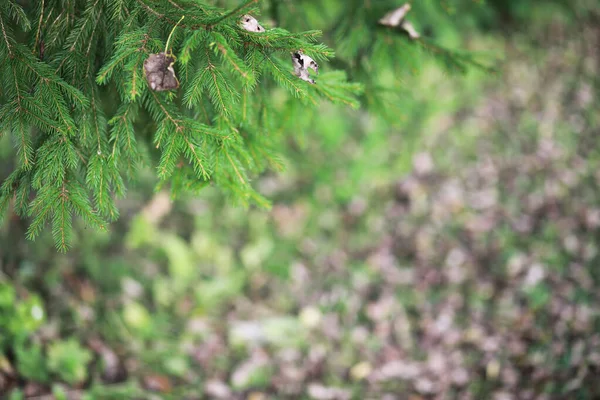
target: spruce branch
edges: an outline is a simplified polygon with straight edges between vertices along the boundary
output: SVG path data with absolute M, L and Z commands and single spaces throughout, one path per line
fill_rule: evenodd
M 58 250 L 65 251 L 73 237 L 72 223 L 75 216 L 94 226 L 102 227 L 119 217 L 114 198 L 125 194 L 124 177 L 135 180 L 139 166 L 144 162 L 156 167 L 158 179 L 176 194 L 183 190 L 197 190 L 212 182 L 245 205 L 251 202 L 267 207 L 269 203 L 252 188 L 252 178 L 267 168 L 281 169 L 279 124 L 277 110 L 272 104 L 272 88 L 280 86 L 307 105 L 318 105 L 321 98 L 342 104 L 356 106 L 354 95 L 360 88 L 347 82 L 343 75 L 323 74 L 322 87 L 311 87 L 292 74 L 288 53 L 302 50 L 319 61 L 333 57 L 333 50 L 317 42 L 319 31 L 293 33 L 279 27 L 258 33 L 245 31 L 237 18 L 257 4 L 257 0 L 245 1 L 235 8 L 227 10 L 188 0 L 42 0 L 35 5 L 24 2 L 22 7 L 14 0 L 0 2 L 0 55 L 7 61 L 0 64 L 0 133 L 9 132 L 15 145 L 16 174 L 6 179 L 0 188 L 0 212 L 13 203 L 15 211 L 32 219 L 28 238 L 36 238 L 49 222 Z M 179 58 L 173 68 L 181 78 L 180 91 L 157 93 L 144 80 L 144 61 L 162 50 Z M 152 158 L 152 143 L 157 149 L 157 160 Z M 18 41 L 12 31 L 19 32 Z
M 206 180 L 210 179 L 210 175 L 205 166 L 205 160 L 201 153 L 201 149 L 191 142 L 193 141 L 188 137 L 184 137 L 185 142 L 187 146 L 185 152 L 189 161 L 191 162 L 196 173 L 198 175 L 203 179 Z
M 16 117 L 13 129 L 17 134 L 18 139 L 19 137 L 19 142 L 17 146 L 17 154 L 20 160 L 20 164 L 24 170 L 30 170 L 33 166 L 33 150 L 29 132 L 30 128 L 28 124 L 24 121 L 22 117 Z
M 45 5 L 45 0 L 42 0 L 40 8 L 40 15 L 36 32 L 35 40 L 34 45 L 31 53 L 35 53 L 38 48 L 39 45 L 40 35 L 44 13 Z
M 114 164 L 116 169 L 119 165 L 124 165 L 126 174 L 130 179 L 134 177 L 141 159 L 133 123 L 137 117 L 137 105 L 134 103 L 126 103 L 121 105 L 117 113 L 108 123 L 111 126 L 109 143 L 113 144 L 112 150 L 110 156 L 110 162 Z
M 71 208 L 69 198 L 69 194 L 64 180 L 58 196 L 58 206 L 55 208 L 52 220 L 52 230 L 58 250 L 65 252 L 72 240 L 72 225 Z
M 54 186 L 49 185 L 38 190 L 35 200 L 33 201 L 29 210 L 28 215 L 32 217 L 32 221 L 27 231 L 27 238 L 33 240 L 40 234 L 46 222 L 49 218 L 52 210 L 55 205 L 54 200 L 59 197 L 59 189 Z
M 230 70 L 240 77 L 245 85 L 252 86 L 256 83 L 256 78 L 254 73 L 236 53 L 232 47 L 229 44 L 226 38 L 220 32 L 211 32 L 211 38 L 214 40 L 213 45 L 221 56 L 224 63 L 229 64 Z
M 308 85 L 291 74 L 291 72 L 284 67 L 281 62 L 270 55 L 266 55 L 265 58 L 268 62 L 267 65 L 267 69 L 276 81 L 290 91 L 294 97 L 308 100 L 311 104 L 316 106 L 317 103 L 315 99 L 309 95 L 308 89 Z
M 16 20 L 20 27 L 25 31 L 29 31 L 31 28 L 31 24 L 25 12 L 21 6 L 17 4 L 14 0 L 6 0 L 6 5 L 9 12 L 9 16 Z
M 216 109 L 221 113 L 226 116 L 231 114 L 233 105 L 238 102 L 238 94 L 231 85 L 229 81 L 220 70 L 216 64 L 207 47 L 205 53 L 207 60 L 206 72 L 207 72 L 209 76 L 204 85 Z
M 242 14 L 243 14 L 242 11 L 254 4 L 255 4 L 259 1 L 257 0 L 247 0 L 239 6 L 222 16 L 213 22 L 212 25 L 216 25 L 225 20 L 233 16 L 238 16 Z
M 0 28 L 2 31 L 3 37 L 6 44 L 6 48 L 8 51 L 8 56 L 12 58 L 12 50 L 11 41 L 9 38 L 9 33 L 6 26 L 5 27 L 4 21 L 1 14 L 0 15 Z
M 476 60 L 473 53 L 469 52 L 464 52 L 448 49 L 439 45 L 430 39 L 422 38 L 417 41 L 423 49 L 429 52 L 440 60 L 447 69 L 456 71 L 464 74 L 470 66 L 490 73 L 494 73 L 495 69 L 484 64 Z
M 165 18 L 165 15 L 160 13 L 149 6 L 145 1 L 141 0 L 136 0 L 140 5 L 144 7 L 147 11 L 151 13 L 160 19 Z M 171 21 L 167 18 L 166 18 L 169 22 L 173 22 L 174 23 L 176 21 Z
M 227 150 L 225 149 L 223 152 L 227 158 L 234 170 L 236 175 L 240 181 L 242 185 L 246 186 L 247 184 L 236 164 Z

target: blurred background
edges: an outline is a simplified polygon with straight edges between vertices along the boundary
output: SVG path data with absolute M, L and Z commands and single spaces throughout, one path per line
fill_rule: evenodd
M 414 1 L 408 17 L 423 38 L 420 42 L 366 24 L 374 17 L 401 5 L 391 1 L 281 1 L 261 2 L 261 24 L 294 30 L 319 29 L 339 56 L 321 69 L 342 68 L 365 86 L 361 110 L 323 104 L 314 112 L 287 98 L 278 105 L 283 170 L 256 177 L 253 185 L 274 204 L 270 210 L 236 207 L 216 188 L 208 188 L 199 196 L 172 200 L 167 189 L 155 190 L 156 179 L 150 165 L 119 203 L 121 218 L 105 233 L 80 225 L 73 249 L 65 254 L 56 253 L 50 232 L 33 242 L 25 240 L 27 222 L 10 215 L 0 228 L 0 397 L 50 399 L 340 399 L 600 399 L 600 269 L 599 108 L 600 4 L 594 0 L 558 1 Z M 5 178 L 12 169 L 13 146 L 6 137 L 0 141 L 0 177 Z M 219 1 L 223 7 L 235 7 L 236 1 Z

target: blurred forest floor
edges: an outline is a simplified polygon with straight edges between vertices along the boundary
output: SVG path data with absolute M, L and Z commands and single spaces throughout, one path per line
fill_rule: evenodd
M 306 137 L 305 148 L 288 154 L 290 169 L 285 173 L 262 177 L 257 186 L 275 202 L 272 211 L 234 209 L 210 189 L 204 197 L 171 203 L 166 193 L 151 194 L 143 185 L 122 202 L 122 216 L 109 235 L 82 230 L 73 252 L 56 255 L 50 239 L 26 243 L 18 221 L 10 221 L 1 233 L 0 324 L 16 337 L 20 328 L 34 337 L 0 358 L 0 393 L 14 389 L 10 398 L 63 398 L 120 399 L 126 398 L 311 399 L 580 399 L 600 398 L 600 269 L 600 206 L 598 74 L 600 59 L 600 24 L 567 27 L 559 21 L 523 33 L 474 39 L 504 47 L 505 59 L 495 77 L 474 71 L 466 77 L 447 77 L 429 64 L 414 86 L 423 88 L 419 99 L 426 112 L 381 133 L 361 135 Z M 344 118 L 341 110 L 324 108 L 323 121 Z M 363 117 L 367 133 L 377 123 Z M 418 136 L 409 143 L 407 129 Z M 410 158 L 403 149 L 417 150 Z

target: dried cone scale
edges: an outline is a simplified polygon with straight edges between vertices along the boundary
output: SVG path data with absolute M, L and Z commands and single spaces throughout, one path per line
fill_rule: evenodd
M 176 77 L 173 67 L 175 60 L 174 56 L 162 52 L 157 54 L 152 54 L 144 61 L 144 69 L 147 81 L 150 88 L 155 91 L 163 91 L 177 89 L 179 86 L 179 82 Z

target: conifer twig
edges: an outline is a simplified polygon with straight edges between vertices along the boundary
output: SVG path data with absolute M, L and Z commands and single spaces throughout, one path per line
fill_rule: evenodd
M 7 48 L 9 53 L 9 57 L 12 57 L 12 51 L 9 39 L 7 34 L 5 28 L 2 18 L 0 16 L 0 24 L 5 41 L 7 45 Z
M 249 0 L 247 1 L 236 8 L 217 19 L 213 24 L 214 25 L 215 25 L 232 16 L 237 14 L 242 10 L 248 7 L 252 4 L 258 2 L 258 0 Z
M 180 5 L 176 3 L 172 0 L 168 0 L 170 4 L 171 4 L 175 7 L 180 10 L 184 10 L 183 9 Z
M 136 1 L 150 12 L 155 15 L 159 18 L 165 18 L 165 15 L 158 12 L 152 8 L 143 1 L 142 0 L 138 0 Z M 168 21 L 168 18 L 167 19 Z
M 34 53 L 38 46 L 40 34 L 42 23 L 44 12 L 45 0 L 42 0 L 40 16 L 38 24 L 38 28 L 36 34 L 35 43 L 33 48 L 32 51 Z

